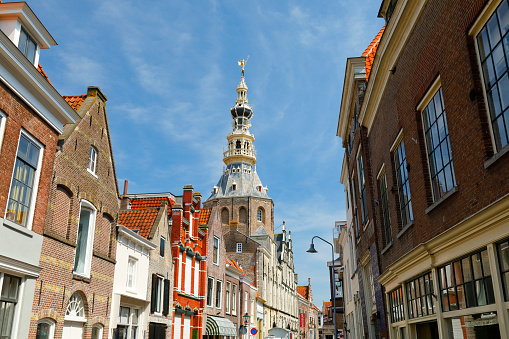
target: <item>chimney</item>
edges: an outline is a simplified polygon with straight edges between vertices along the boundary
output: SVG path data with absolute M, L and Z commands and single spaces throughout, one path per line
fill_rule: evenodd
M 238 222 L 236 221 L 232 221 L 230 224 L 230 230 L 235 230 L 235 232 L 238 228 Z
M 126 180 L 125 179 L 124 184 L 123 196 L 126 196 L 127 194 L 128 184 L 128 180 Z

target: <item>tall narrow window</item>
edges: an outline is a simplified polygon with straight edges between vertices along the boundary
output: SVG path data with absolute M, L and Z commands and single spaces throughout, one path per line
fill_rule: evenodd
M 232 314 L 234 315 L 236 314 L 237 296 L 237 285 L 233 284 L 232 287 L 232 302 L 231 306 Z
M 263 212 L 261 208 L 260 207 L 257 211 L 257 221 L 259 222 L 263 222 Z
M 160 256 L 163 257 L 164 257 L 165 253 L 165 239 L 166 238 L 162 237 L 160 239 Z
M 213 295 L 214 279 L 210 277 L 208 277 L 207 288 L 207 300 L 206 298 L 207 306 L 209 307 L 213 307 Z
M 214 236 L 213 241 L 213 263 L 217 265 L 218 263 L 219 240 L 220 239 Z
M 128 289 L 135 289 L 136 283 L 137 260 L 137 259 L 131 257 L 130 256 L 128 260 L 127 275 L 127 281 L 126 285 Z
M 37 45 L 35 41 L 27 32 L 23 27 L 21 27 L 20 36 L 18 46 L 19 49 L 31 63 L 35 63 L 35 57 L 36 53 Z
M 221 221 L 223 226 L 229 226 L 229 212 L 227 208 L 223 208 L 221 211 Z
M 359 221 L 358 210 L 357 197 L 357 193 L 355 183 L 355 179 L 352 179 L 352 183 L 351 187 L 352 187 L 351 191 L 353 196 L 352 200 L 353 204 L 353 218 L 355 225 L 355 230 L 356 240 L 360 239 L 360 230 Z
M 14 320 L 15 312 L 17 307 L 19 295 L 19 290 L 21 278 L 6 274 L 0 274 L 0 338 L 11 338 L 11 334 L 14 327 Z
M 225 295 L 226 299 L 226 303 L 225 307 L 226 313 L 230 313 L 230 302 L 231 302 L 230 298 L 230 294 L 231 284 L 230 282 L 226 282 L 226 290 Z
M 491 128 L 494 141 L 496 146 L 496 150 L 499 151 L 509 143 L 509 82 L 508 65 L 506 61 L 509 57 L 507 46 L 508 32 L 508 19 L 509 7 L 507 1 L 503 0 L 498 7 L 481 30 L 477 36 L 477 44 L 484 83 L 484 88 L 490 114 Z
M 89 162 L 88 169 L 90 172 L 95 174 L 96 170 L 97 162 L 97 150 L 92 145 L 90 148 L 89 158 Z
M 237 243 L 236 246 L 236 253 L 242 253 L 242 243 Z
M 400 216 L 401 214 L 402 227 L 407 226 L 413 219 L 413 215 L 411 202 L 411 198 L 408 179 L 408 173 L 407 166 L 404 143 L 405 142 L 401 141 L 394 154 L 394 159 L 397 182 L 398 186 L 399 204 Z
M 81 275 L 89 276 L 91 262 L 95 221 L 95 208 L 89 203 L 85 201 L 82 201 L 78 228 L 76 252 L 75 253 L 74 272 Z
M 392 237 L 390 223 L 390 218 L 388 205 L 387 188 L 386 175 L 384 172 L 379 179 L 379 184 L 381 203 L 381 208 L 383 225 L 383 229 L 384 239 L 385 245 L 392 243 Z
M 219 309 L 221 308 L 222 290 L 222 281 L 218 280 L 217 279 L 216 286 L 216 297 L 215 304 L 217 309 Z
M 357 160 L 358 177 L 359 183 L 359 192 L 360 194 L 361 208 L 362 224 L 366 226 L 367 220 L 368 222 L 367 207 L 366 188 L 365 183 L 364 167 L 363 166 L 362 156 L 360 153 L 360 149 L 359 151 L 359 156 Z
M 20 136 L 15 164 L 12 178 L 6 217 L 8 219 L 26 227 L 28 223 L 28 216 L 33 202 L 32 195 L 33 195 L 38 171 L 41 147 L 25 135 L 21 134 Z
M 456 185 L 455 181 L 449 136 L 447 125 L 446 115 L 443 102 L 442 89 L 440 88 L 422 112 L 423 125 L 426 143 L 427 154 L 433 193 L 433 197 L 435 201 L 443 196 Z

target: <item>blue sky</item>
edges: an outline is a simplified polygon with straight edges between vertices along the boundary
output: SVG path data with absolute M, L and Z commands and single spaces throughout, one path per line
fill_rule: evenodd
M 345 1 L 302 0 L 292 1 L 175 1 L 150 0 L 144 1 L 116 0 L 86 1 L 46 0 L 27 2 L 59 45 L 42 51 L 40 61 L 53 84 L 62 95 L 86 93 L 87 86 L 99 86 L 108 98 L 107 110 L 119 185 L 122 190 L 124 178 L 129 180 L 129 193 L 169 192 L 180 195 L 185 184 L 192 184 L 206 199 L 222 173 L 222 151 L 232 127 L 229 109 L 235 102 L 240 73 L 237 61 L 250 56 L 245 71 L 249 102 L 254 112 L 251 131 L 256 137 L 257 171 L 275 205 L 275 227 L 277 233 L 284 219 L 292 234 L 296 271 L 299 275 L 299 285 L 306 285 L 310 276 L 315 304 L 321 308 L 323 300 L 329 300 L 326 260 L 330 260 L 330 246 L 316 242 L 317 255 L 306 254 L 313 234 L 331 240 L 334 221 L 345 219 L 344 193 L 339 181 L 343 149 L 336 133 L 346 58 L 360 56 L 384 24 L 383 19 L 376 18 L 381 0 Z

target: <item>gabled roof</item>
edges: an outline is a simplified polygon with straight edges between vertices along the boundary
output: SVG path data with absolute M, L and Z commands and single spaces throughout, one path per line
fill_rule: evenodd
M 232 260 L 227 257 L 226 258 L 226 264 L 231 266 L 242 272 L 242 275 L 246 275 L 243 269 L 237 264 L 235 260 Z
M 47 75 L 40 64 L 39 63 L 37 68 L 39 72 L 40 73 L 41 73 L 46 80 L 52 85 L 52 84 Z M 0 2 L 1 4 L 1 0 Z
M 159 208 L 148 208 L 146 209 L 137 209 L 121 210 L 119 213 L 119 217 L 118 224 L 122 225 L 132 230 L 139 230 L 139 234 L 145 238 L 148 238 L 152 227 L 159 212 Z
M 211 212 L 212 209 L 210 208 L 206 209 L 204 209 L 200 210 L 198 226 L 199 225 L 207 224 L 209 220 Z
M 370 79 L 369 78 L 370 71 L 375 57 L 377 49 L 385 28 L 385 25 L 379 32 L 361 56 L 366 57 L 366 66 L 365 70 L 366 74 L 366 80 Z
M 309 298 L 309 287 L 307 286 L 297 286 L 297 293 L 304 298 L 307 299 Z
M 327 302 L 323 302 L 323 306 L 325 310 L 326 309 L 332 305 L 333 304 L 329 301 Z
M 162 201 L 166 201 L 168 204 L 168 218 L 171 219 L 172 213 L 171 207 L 176 202 L 171 199 L 172 198 L 166 197 L 155 197 L 151 198 L 138 198 L 132 199 L 130 200 L 131 204 L 131 209 L 139 209 L 154 208 L 158 209 L 161 205 Z
M 73 109 L 77 111 L 81 105 L 82 105 L 86 98 L 87 97 L 86 94 L 82 94 L 80 95 L 63 95 L 63 97 L 69 104 Z
M 313 304 L 313 306 L 317 311 L 321 312 L 321 311 L 317 306 Z

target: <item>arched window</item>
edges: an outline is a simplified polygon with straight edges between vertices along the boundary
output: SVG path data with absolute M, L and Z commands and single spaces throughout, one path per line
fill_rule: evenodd
M 68 304 L 66 310 L 65 317 L 68 318 L 77 318 L 84 319 L 85 317 L 85 312 L 84 303 L 81 295 L 77 292 L 71 296 Z
M 92 328 L 92 334 L 91 338 L 94 339 L 100 339 L 102 338 L 103 330 L 103 326 L 100 324 L 94 324 Z
M 89 202 L 82 200 L 81 205 L 76 245 L 77 243 L 75 255 L 74 270 L 75 273 L 86 277 L 90 277 L 90 272 L 92 253 L 95 224 L 96 214 L 96 208 Z
M 229 213 L 227 208 L 223 208 L 221 212 L 221 221 L 223 225 L 229 225 Z
M 241 148 L 241 141 L 239 140 L 237 140 L 236 144 L 236 148 L 239 149 Z
M 246 224 L 247 224 L 247 210 L 246 208 L 242 206 L 239 210 L 239 223 Z
M 259 208 L 257 211 L 257 221 L 259 222 L 263 222 L 264 220 L 264 213 L 263 208 Z
M 52 319 L 46 318 L 39 320 L 37 328 L 36 337 L 36 339 L 53 339 L 54 337 L 55 322 Z

